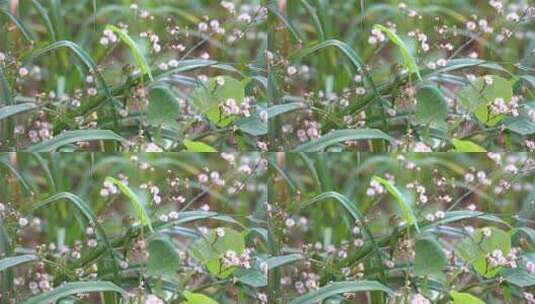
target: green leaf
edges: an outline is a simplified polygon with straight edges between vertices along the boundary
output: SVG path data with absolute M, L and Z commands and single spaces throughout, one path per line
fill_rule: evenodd
M 151 221 L 145 206 L 141 201 L 135 192 L 133 191 L 126 185 L 123 182 L 112 177 L 106 177 L 106 181 L 110 182 L 118 187 L 121 192 L 128 198 L 128 200 L 134 209 L 137 217 L 143 226 L 148 225 L 150 232 L 154 231 L 152 227 Z
M 305 104 L 302 102 L 292 102 L 294 103 L 289 103 L 285 104 L 277 105 L 272 106 L 267 109 L 268 117 L 268 119 L 271 119 L 277 116 L 290 112 L 303 109 L 305 108 Z
M 124 31 L 112 25 L 107 25 L 105 29 L 110 30 L 117 34 L 120 40 L 127 45 L 130 50 L 139 69 L 143 75 L 147 74 L 151 80 L 153 79 L 150 68 L 145 57 L 143 55 L 140 49 L 132 38 Z
M 458 243 L 455 248 L 459 256 L 465 260 L 467 264 L 472 264 L 475 270 L 486 278 L 490 278 L 496 276 L 503 267 L 490 267 L 487 262 L 486 256 L 496 250 L 501 250 L 504 256 L 508 254 L 511 249 L 511 239 L 510 234 L 498 228 L 492 227 L 488 227 L 491 233 L 490 237 L 484 237 L 483 233 L 483 229 L 476 230 L 473 235 L 465 238 Z
M 215 230 L 211 230 L 200 239 L 193 243 L 190 249 L 190 254 L 200 263 L 206 266 L 209 272 L 220 278 L 226 278 L 232 274 L 236 269 L 235 267 L 228 268 L 224 268 L 220 261 L 220 260 L 229 250 L 233 251 L 238 255 L 242 254 L 245 249 L 245 239 L 243 233 L 237 231 L 230 228 L 223 228 L 224 236 L 220 237 L 216 234 Z
M 385 140 L 390 142 L 394 142 L 394 139 L 392 137 L 381 131 L 376 129 L 347 129 L 343 130 L 337 130 L 329 133 L 317 139 L 312 140 L 301 145 L 295 148 L 292 152 L 320 152 L 332 145 L 343 142 L 347 141 L 360 140 L 365 140 L 380 139 Z
M 466 140 L 452 139 L 452 144 L 456 148 L 452 150 L 455 152 L 487 152 L 484 148 L 470 141 Z
M 274 256 L 270 257 L 267 259 L 268 269 L 272 269 L 275 268 L 298 261 L 303 259 L 303 256 L 300 254 L 287 254 L 289 255 L 279 256 Z
M 183 143 L 186 148 L 186 151 L 191 152 L 218 152 L 216 149 L 204 143 L 197 141 L 193 141 L 186 139 L 185 139 Z
M 186 300 L 185 304 L 218 304 L 218 302 L 211 298 L 203 294 L 197 293 L 193 293 L 188 291 L 184 291 L 183 294 Z
M 6 8 L 0 7 L 0 12 L 4 14 L 9 18 L 10 18 L 23 35 L 26 40 L 31 44 L 35 44 L 33 38 L 31 34 L 23 23 L 14 15 Z
M 493 126 L 502 121 L 506 115 L 489 116 L 490 111 L 488 106 L 498 98 L 502 98 L 507 103 L 511 102 L 513 95 L 513 91 L 512 84 L 506 79 L 499 76 L 492 75 L 492 84 L 488 85 L 484 82 L 484 77 L 480 77 L 466 86 L 465 88 L 460 91 L 459 96 L 460 102 L 468 111 L 473 112 L 479 121 L 489 126 Z
M 126 294 L 126 291 L 114 284 L 110 282 L 104 281 L 89 281 L 85 282 L 74 282 L 66 283 L 56 288 L 33 297 L 25 301 L 24 304 L 33 304 L 54 303 L 60 299 L 75 295 L 81 293 L 104 292 L 110 291 L 122 294 Z
M 434 87 L 426 86 L 419 90 L 416 97 L 417 99 L 417 104 L 416 111 L 415 115 L 416 123 L 426 125 L 433 123 L 438 123 L 446 120 L 448 116 L 448 110 L 446 102 L 440 90 Z
M 374 176 L 372 179 L 383 185 L 386 189 L 394 198 L 397 204 L 401 211 L 401 218 L 405 221 L 410 225 L 414 225 L 417 231 L 419 231 L 417 220 L 414 212 L 412 208 L 412 203 L 409 197 L 401 192 L 398 188 L 391 183 L 391 182 L 380 177 Z
M 67 145 L 76 143 L 78 142 L 95 141 L 109 140 L 121 142 L 125 142 L 127 140 L 122 137 L 111 131 L 107 130 L 79 130 L 75 131 L 68 131 L 60 134 L 49 140 L 39 143 L 33 145 L 27 148 L 26 151 L 31 152 L 53 152 L 62 147 Z
M 237 118 L 234 116 L 224 116 L 221 108 L 227 100 L 234 99 L 237 105 L 242 103 L 245 97 L 245 87 L 243 83 L 237 80 L 227 76 L 220 76 L 218 77 L 210 78 L 205 83 L 201 83 L 197 88 L 196 87 L 190 96 L 191 103 L 196 107 L 198 111 L 207 116 L 210 121 L 220 127 L 225 127 L 232 123 Z M 223 85 L 217 85 L 217 79 L 220 78 L 224 80 Z
M 148 123 L 152 125 L 172 125 L 176 124 L 176 120 L 180 117 L 180 106 L 172 90 L 165 86 L 160 85 L 151 88 L 149 95 L 149 100 L 148 111 L 147 115 Z
M 37 108 L 37 106 L 33 103 L 23 103 L 25 104 L 20 104 L 8 106 L 3 106 L 5 107 L 0 108 L 0 120 L 10 117 L 15 115 L 33 110 Z
M 450 294 L 453 300 L 452 304 L 486 304 L 482 300 L 468 293 L 463 293 L 455 291 L 451 291 Z
M 267 275 L 258 269 L 254 268 L 248 269 L 241 268 L 237 270 L 233 274 L 236 279 L 242 283 L 252 287 L 257 288 L 264 287 L 268 285 L 268 280 Z
M 169 239 L 165 238 L 157 238 L 150 241 L 149 246 L 149 256 L 147 264 L 147 269 L 150 275 L 155 276 L 166 276 L 171 277 L 175 276 L 180 267 L 180 258 L 173 243 Z
M 373 28 L 385 33 L 388 37 L 399 49 L 402 56 L 405 68 L 411 73 L 416 73 L 419 79 L 422 79 L 417 65 L 415 60 L 404 41 L 394 32 L 390 29 L 385 27 L 382 25 L 376 24 Z
M 37 260 L 37 256 L 33 255 L 19 255 L 21 256 L 17 256 L 7 257 L 0 260 L 0 272 L 12 267 L 26 263 Z
M 389 294 L 393 294 L 393 291 L 389 288 L 376 281 L 367 281 L 364 280 L 360 281 L 347 281 L 331 283 L 314 291 L 308 293 L 304 295 L 298 297 L 289 302 L 289 304 L 305 304 L 316 303 L 328 298 L 339 294 L 359 292 L 372 291 L 381 291 Z
M 414 270 L 417 276 L 424 276 L 439 273 L 441 273 L 448 263 L 447 258 L 442 249 L 442 247 L 437 240 L 430 238 L 422 238 L 424 239 L 417 240 L 415 244 L 415 249 Z
M 535 275 L 530 273 L 525 269 L 519 268 L 514 269 L 507 269 L 500 274 L 508 283 L 515 285 L 522 288 L 527 288 L 535 285 Z

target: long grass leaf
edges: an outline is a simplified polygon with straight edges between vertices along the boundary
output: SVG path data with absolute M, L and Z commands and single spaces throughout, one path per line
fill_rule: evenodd
M 37 107 L 35 104 L 31 103 L 26 103 L 22 104 L 19 104 L 15 105 L 7 106 L 0 108 L 0 120 L 8 118 L 16 115 L 22 113 L 30 111 L 36 109 Z
M 79 142 L 96 141 L 110 140 L 111 141 L 124 142 L 127 140 L 122 137 L 111 131 L 107 130 L 79 130 L 75 131 L 68 131 L 56 136 L 49 140 L 39 143 L 35 144 L 25 149 L 29 152 L 53 152 L 62 147 L 67 145 L 72 144 Z
M 406 221 L 410 225 L 414 225 L 417 231 L 419 231 L 418 223 L 410 201 L 407 196 L 403 194 L 400 190 L 389 181 L 384 179 L 380 177 L 374 176 L 372 179 L 383 185 L 386 189 L 394 198 L 396 202 L 402 213 L 401 215 L 402 219 Z
M 55 303 L 59 300 L 66 297 L 82 293 L 105 292 L 109 291 L 118 293 L 122 294 L 126 294 L 126 291 L 114 284 L 110 282 L 104 281 L 89 281 L 85 282 L 74 282 L 66 283 L 60 286 L 49 291 L 30 298 L 23 303 L 26 304 L 32 304 Z
M 37 260 L 37 256 L 33 255 L 19 255 L 21 256 L 17 256 L 7 257 L 0 260 L 0 272 L 15 266 Z
M 312 140 L 301 145 L 297 147 L 292 151 L 297 152 L 318 152 L 322 151 L 328 147 L 335 144 L 347 141 L 360 140 L 367 140 L 380 139 L 385 140 L 389 142 L 394 142 L 394 139 L 392 137 L 381 131 L 376 129 L 348 129 L 344 130 L 337 130 L 330 133 L 319 138 Z
M 378 282 L 374 281 L 367 281 L 364 280 L 360 281 L 348 281 L 331 283 L 325 286 L 301 296 L 300 296 L 289 302 L 289 304 L 307 304 L 320 302 L 325 299 L 337 295 L 347 293 L 361 292 L 370 291 L 381 291 L 390 294 L 395 293 L 391 289 Z

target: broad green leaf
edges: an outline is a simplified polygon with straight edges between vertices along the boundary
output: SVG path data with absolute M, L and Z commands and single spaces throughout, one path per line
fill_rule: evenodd
M 535 102 L 526 102 L 528 103 L 523 103 L 520 112 L 520 116 L 516 117 L 508 117 L 504 123 L 508 129 L 523 136 L 527 136 L 530 135 L 535 134 L 535 123 L 531 121 L 528 114 L 530 110 L 535 110 Z
M 151 88 L 149 95 L 149 100 L 148 111 L 147 115 L 148 123 L 152 125 L 172 125 L 176 124 L 176 120 L 180 117 L 180 107 L 177 99 L 171 89 L 165 86 L 160 85 Z
M 401 53 L 405 68 L 411 73 L 416 73 L 419 79 L 421 80 L 420 73 L 416 61 L 410 52 L 409 49 L 405 43 L 395 32 L 388 28 L 382 25 L 376 24 L 374 28 L 385 33 L 392 42 L 397 46 Z
M 47 292 L 42 293 L 36 296 L 30 298 L 23 303 L 26 304 L 32 304 L 55 303 L 59 300 L 67 297 L 82 293 L 105 292 L 114 292 L 122 294 L 126 294 L 126 291 L 114 284 L 110 282 L 104 281 L 89 281 L 85 282 L 72 282 L 66 283 Z
M 394 198 L 398 206 L 401 211 L 401 218 L 405 221 L 410 225 L 414 225 L 417 231 L 419 231 L 417 220 L 414 212 L 412 208 L 412 203 L 410 199 L 407 195 L 403 193 L 394 185 L 389 181 L 380 177 L 374 176 L 373 179 L 383 185 L 386 189 Z
M 26 103 L 22 104 L 18 104 L 16 105 L 7 106 L 0 108 L 0 120 L 22 113 L 30 111 L 36 109 L 37 107 L 35 104 L 31 103 Z
M 233 274 L 236 279 L 242 283 L 252 287 L 257 288 L 264 287 L 268 285 L 268 280 L 267 275 L 258 269 L 254 268 L 248 269 L 241 268 L 236 270 Z
M 347 141 L 362 140 L 367 140 L 380 139 L 385 140 L 390 142 L 394 142 L 394 139 L 392 137 L 381 131 L 376 129 L 347 129 L 343 130 L 337 130 L 327 134 L 317 139 L 312 140 L 301 145 L 295 148 L 292 152 L 320 152 L 324 150 L 330 146 L 338 143 L 342 143 Z
M 489 105 L 498 98 L 503 99 L 505 103 L 509 103 L 512 99 L 513 95 L 513 90 L 511 82 L 508 80 L 499 76 L 492 75 L 492 84 L 488 85 L 485 82 L 484 77 L 480 77 L 469 84 L 459 92 L 459 99 L 461 103 L 468 111 L 473 112 L 479 121 L 492 127 L 502 121 L 506 117 L 503 115 L 491 116 Z
M 526 269 L 520 268 L 513 269 L 507 269 L 499 274 L 509 283 L 515 285 L 522 288 L 527 288 L 535 285 L 535 274 L 529 273 Z
M 206 266 L 209 272 L 221 278 L 225 278 L 231 275 L 236 269 L 235 267 L 229 268 L 224 268 L 220 260 L 228 251 L 233 251 L 238 255 L 242 254 L 245 249 L 245 241 L 244 234 L 230 228 L 223 228 L 224 236 L 220 237 L 216 234 L 215 230 L 211 230 L 205 235 L 190 246 L 190 254 L 200 263 Z
M 475 270 L 484 277 L 489 278 L 496 276 L 502 269 L 502 267 L 495 267 L 493 268 L 487 263 L 486 256 L 496 250 L 501 250 L 504 256 L 508 254 L 511 249 L 511 239 L 510 234 L 496 227 L 488 227 L 491 233 L 490 237 L 484 237 L 482 228 L 477 230 L 472 235 L 461 240 L 455 247 L 458 255 L 465 260 L 468 264 L 472 264 Z
M 423 276 L 430 275 L 437 273 L 441 273 L 448 263 L 447 258 L 442 249 L 442 247 L 437 240 L 430 238 L 422 238 L 424 239 L 417 240 L 415 244 L 415 249 L 414 269 L 415 273 L 419 276 Z
M 193 141 L 186 139 L 185 139 L 183 143 L 186 148 L 186 151 L 191 152 L 218 152 L 216 149 L 204 143 L 197 141 Z
M 322 301 L 332 296 L 347 293 L 351 293 L 373 291 L 380 291 L 384 292 L 388 294 L 393 294 L 393 291 L 389 288 L 376 281 L 366 281 L 364 280 L 360 281 L 349 281 L 337 282 L 331 283 L 316 290 L 308 293 L 304 295 L 298 297 L 289 302 L 289 304 L 304 304 L 317 303 Z
M 455 152 L 487 152 L 484 148 L 470 141 L 466 140 L 452 139 L 452 143 L 455 148 L 452 150 Z
M 218 304 L 218 302 L 211 298 L 203 294 L 199 293 L 193 293 L 188 291 L 184 291 L 183 294 L 186 300 L 185 304 Z
M 453 300 L 452 304 L 486 304 L 482 300 L 468 293 L 464 293 L 455 291 L 451 291 L 450 294 Z
M 142 203 L 137 194 L 121 181 L 116 179 L 112 177 L 106 177 L 106 181 L 110 182 L 118 187 L 121 192 L 125 195 L 130 203 L 134 209 L 137 217 L 143 226 L 147 225 L 152 232 L 153 230 L 150 218 L 146 209 L 146 206 Z
M 232 99 L 239 105 L 244 101 L 245 95 L 245 87 L 243 83 L 233 78 L 226 76 L 218 76 L 220 77 L 209 78 L 206 82 L 202 83 L 194 89 L 190 96 L 191 103 L 196 107 L 198 111 L 207 116 L 210 121 L 220 127 L 225 127 L 232 123 L 237 118 L 234 116 L 225 116 L 221 108 L 227 100 Z M 224 81 L 223 85 L 217 85 L 217 79 L 220 78 Z
M 180 258 L 173 243 L 169 239 L 165 238 L 157 238 L 150 241 L 149 246 L 149 255 L 147 265 L 147 269 L 149 273 L 154 276 L 166 276 L 171 277 L 175 276 L 180 267 Z
M 442 94 L 438 88 L 426 86 L 419 90 L 416 97 L 417 99 L 417 104 L 415 116 L 416 122 L 419 124 L 426 125 L 434 123 L 438 123 L 442 122 L 446 120 L 448 116 L 448 110 L 446 102 Z
M 125 43 L 130 50 L 135 61 L 139 69 L 143 75 L 147 74 L 152 81 L 152 76 L 151 71 L 146 59 L 143 55 L 140 49 L 136 43 L 124 30 L 120 29 L 113 25 L 106 25 L 106 29 L 110 30 L 118 35 L 119 39 L 124 43 Z
M 0 272 L 12 267 L 26 263 L 37 260 L 37 256 L 33 255 L 21 255 L 19 256 L 13 256 L 0 259 Z
M 68 131 L 60 134 L 56 136 L 49 140 L 35 144 L 27 148 L 26 151 L 31 152 L 54 152 L 60 148 L 70 144 L 74 144 L 80 142 L 97 141 L 108 140 L 120 142 L 124 142 L 127 140 L 122 137 L 111 131 L 107 130 L 79 130 L 75 131 Z

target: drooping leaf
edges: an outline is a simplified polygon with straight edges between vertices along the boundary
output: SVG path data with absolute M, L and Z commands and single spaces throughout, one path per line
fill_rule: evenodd
M 128 201 L 134 209 L 137 217 L 141 224 L 142 225 L 147 225 L 151 231 L 153 231 L 152 224 L 145 205 L 142 203 L 137 194 L 121 181 L 112 177 L 107 177 L 106 180 L 111 183 L 118 187 L 121 192 L 127 197 Z
M 394 185 L 389 181 L 380 177 L 374 176 L 373 179 L 383 185 L 386 189 L 394 198 L 398 206 L 401 211 L 401 218 L 405 221 L 410 225 L 414 225 L 417 230 L 419 230 L 418 223 L 415 214 L 413 210 L 412 203 L 410 199 L 407 195 L 403 193 Z
M 19 104 L 15 105 L 7 106 L 0 108 L 0 120 L 17 115 L 18 114 L 30 111 L 35 109 L 38 107 L 33 103 L 26 103 L 22 104 Z
M 121 41 L 126 44 L 132 54 L 133 57 L 136 62 L 137 66 L 143 75 L 147 74 L 151 80 L 153 79 L 150 68 L 146 59 L 142 52 L 136 43 L 124 30 L 120 29 L 113 25 L 106 25 L 106 29 L 116 33 Z
M 392 30 L 382 25 L 376 24 L 373 28 L 385 33 L 392 42 L 397 46 L 401 53 L 405 68 L 411 73 L 415 73 L 421 81 L 419 69 L 414 58 L 410 52 L 409 49 L 403 40 Z

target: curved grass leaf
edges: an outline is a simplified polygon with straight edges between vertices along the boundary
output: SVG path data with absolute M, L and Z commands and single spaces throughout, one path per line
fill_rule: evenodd
M 409 198 L 405 195 L 395 186 L 389 181 L 384 179 L 380 177 L 374 176 L 372 179 L 378 182 L 383 185 L 386 189 L 394 198 L 397 204 L 401 211 L 401 215 L 402 219 L 406 221 L 410 225 L 414 225 L 417 231 L 419 231 L 418 223 Z
M 0 108 L 0 120 L 22 113 L 30 111 L 36 109 L 37 107 L 35 104 L 31 103 L 23 103 L 25 104 L 20 104 L 7 106 Z
M 9 268 L 22 264 L 37 260 L 37 256 L 33 255 L 19 255 L 21 256 L 17 256 L 7 257 L 0 260 L 0 271 L 3 271 Z
M 125 142 L 127 140 L 122 137 L 111 131 L 107 130 L 79 130 L 75 131 L 69 131 L 58 135 L 51 139 L 40 143 L 35 144 L 25 149 L 29 152 L 53 152 L 62 147 L 67 145 L 72 144 L 79 142 L 96 141 L 109 140 L 121 142 Z
M 12 20 L 23 35 L 26 40 L 31 44 L 33 44 L 34 40 L 31 34 L 22 22 L 6 8 L 4 8 L 0 7 L 0 12 L 4 14 L 10 19 Z
M 125 43 L 130 50 L 138 67 L 143 75 L 147 74 L 152 81 L 153 79 L 152 74 L 150 68 L 146 59 L 143 55 L 141 51 L 133 39 L 124 31 L 112 25 L 106 25 L 106 29 L 110 30 L 117 34 L 122 42 Z
M 285 113 L 294 111 L 299 110 L 305 108 L 305 104 L 301 102 L 292 102 L 294 103 L 289 103 L 285 104 L 277 105 L 272 106 L 267 109 L 268 117 L 268 119 L 271 119 L 277 116 L 281 115 Z
M 394 32 L 390 29 L 381 25 L 377 24 L 373 27 L 380 31 L 385 33 L 392 42 L 397 46 L 401 53 L 405 67 L 411 73 L 415 73 L 421 81 L 422 79 L 418 67 L 415 60 L 411 54 L 407 46 L 403 40 Z
M 374 281 L 367 281 L 364 280 L 360 281 L 348 281 L 331 283 L 314 291 L 298 297 L 289 302 L 289 304 L 307 304 L 319 302 L 332 296 L 340 294 L 349 293 L 371 291 L 381 291 L 390 294 L 394 293 L 391 289 L 378 282 Z
M 317 139 L 312 140 L 299 146 L 292 151 L 297 152 L 319 152 L 332 145 L 338 143 L 347 141 L 360 140 L 367 140 L 380 139 L 385 140 L 389 142 L 394 142 L 394 139 L 392 137 L 381 131 L 376 129 L 347 129 L 343 130 L 337 130 L 332 132 Z
M 268 265 L 268 269 L 272 269 L 301 260 L 304 258 L 301 254 L 287 254 L 289 255 L 279 256 L 274 256 L 270 257 L 265 261 Z
M 121 181 L 112 177 L 106 177 L 106 181 L 110 182 L 118 187 L 121 192 L 125 195 L 130 203 L 134 209 L 137 217 L 143 226 L 147 225 L 150 231 L 154 232 L 150 218 L 144 204 L 140 200 L 135 192 L 133 191 L 126 185 Z
M 43 19 L 44 21 L 50 36 L 51 40 L 54 41 L 56 40 L 56 34 L 51 20 L 48 14 L 48 13 L 47 9 L 40 4 L 37 0 L 32 0 L 32 2 L 36 9 L 39 13 Z
M 122 294 L 126 294 L 126 291 L 114 284 L 110 282 L 104 281 L 88 281 L 86 282 L 79 282 L 65 283 L 59 287 L 55 288 L 50 291 L 40 294 L 29 299 L 24 302 L 24 304 L 33 304 L 54 303 L 59 300 L 63 298 L 81 293 L 104 292 L 110 291 Z

